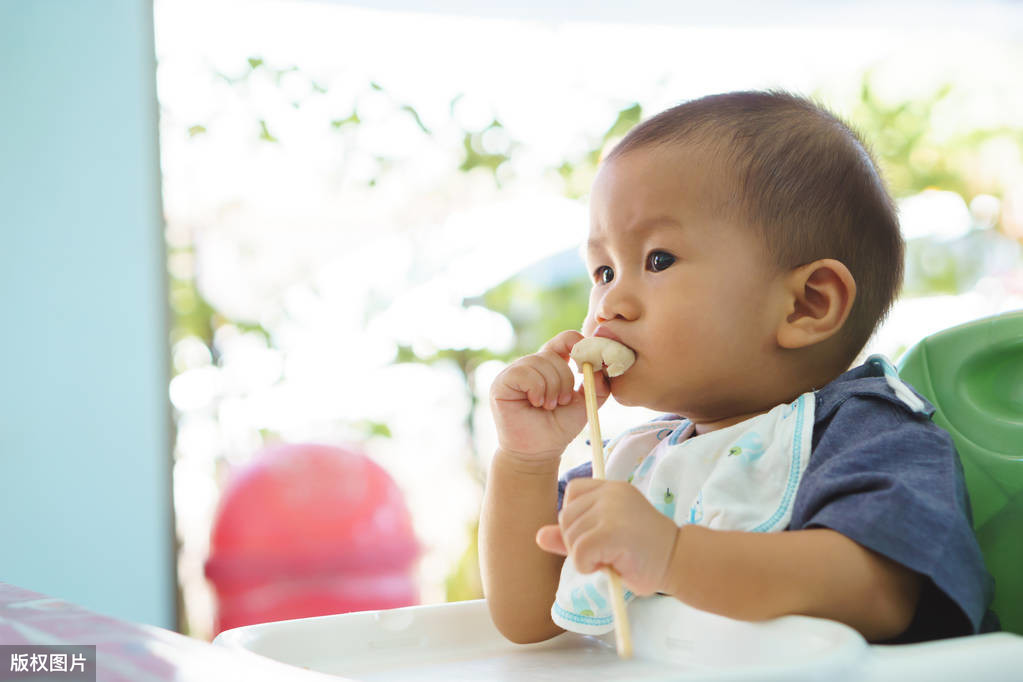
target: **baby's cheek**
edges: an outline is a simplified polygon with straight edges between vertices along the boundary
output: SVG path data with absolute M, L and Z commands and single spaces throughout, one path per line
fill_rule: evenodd
M 587 337 L 592 336 L 597 326 L 595 317 L 589 312 L 584 320 L 580 330 L 583 335 Z

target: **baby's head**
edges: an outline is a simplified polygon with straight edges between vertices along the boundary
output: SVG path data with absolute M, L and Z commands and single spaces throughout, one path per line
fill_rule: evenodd
M 805 99 L 782 93 L 742 92 L 705 97 L 674 107 L 636 126 L 606 157 L 593 187 L 588 262 L 595 281 L 584 332 L 612 335 L 637 350 L 637 365 L 612 385 L 619 401 L 709 418 L 766 409 L 831 380 L 850 364 L 887 312 L 902 282 L 903 247 L 894 206 L 872 159 L 854 132 L 832 115 Z M 654 388 L 640 391 L 641 381 Z

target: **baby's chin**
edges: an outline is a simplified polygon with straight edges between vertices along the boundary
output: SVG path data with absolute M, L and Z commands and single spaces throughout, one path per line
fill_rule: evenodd
M 663 391 L 664 387 L 656 387 L 647 382 L 637 381 L 638 377 L 634 376 L 632 381 L 628 381 L 628 372 L 611 380 L 611 393 L 617 403 L 624 406 L 633 407 L 642 407 L 656 412 L 678 414 L 677 410 L 678 406 L 674 399 L 678 397 L 669 391 Z
M 628 380 L 627 373 L 610 380 L 611 386 L 611 394 L 617 403 L 624 406 L 646 406 L 646 402 L 651 396 L 645 394 L 636 383 Z

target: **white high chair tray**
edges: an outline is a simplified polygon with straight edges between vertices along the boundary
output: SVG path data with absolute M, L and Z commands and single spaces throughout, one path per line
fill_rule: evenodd
M 484 600 L 328 616 L 254 625 L 222 632 L 213 643 L 254 653 L 296 666 L 292 680 L 323 679 L 317 672 L 357 681 L 428 680 L 451 682 L 458 680 L 532 681 L 615 680 L 684 681 L 694 680 L 743 681 L 858 680 L 884 682 L 978 679 L 994 681 L 1023 680 L 1023 637 L 1000 633 L 916 645 L 870 646 L 854 630 L 833 621 L 795 616 L 759 623 L 737 621 L 693 609 L 669 598 L 636 601 L 628 607 L 636 656 L 631 661 L 618 660 L 612 635 L 590 637 L 567 633 L 540 644 L 516 645 L 505 639 L 492 624 Z

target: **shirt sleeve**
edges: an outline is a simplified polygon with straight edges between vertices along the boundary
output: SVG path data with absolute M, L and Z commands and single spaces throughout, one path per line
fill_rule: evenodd
M 559 478 L 558 487 L 557 510 L 561 510 L 566 487 L 569 480 L 576 478 L 592 478 L 592 462 L 587 461 L 567 471 L 563 477 Z
M 828 527 L 925 577 L 917 612 L 909 628 L 897 641 L 920 641 L 974 633 L 993 628 L 988 608 L 993 592 L 993 582 L 985 567 L 972 526 L 968 496 L 957 452 L 949 434 L 922 415 L 913 415 L 899 405 L 874 395 L 851 395 L 815 429 L 813 454 L 796 495 L 789 529 Z

